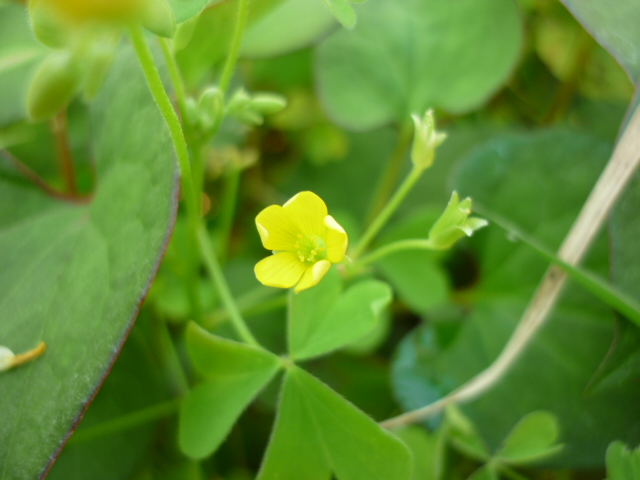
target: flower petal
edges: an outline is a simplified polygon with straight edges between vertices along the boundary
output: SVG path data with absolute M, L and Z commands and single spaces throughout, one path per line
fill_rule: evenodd
M 331 267 L 331 263 L 327 260 L 321 260 L 305 271 L 300 281 L 296 286 L 294 290 L 296 293 L 314 286 L 320 282 L 320 281 Z
M 281 288 L 289 288 L 295 285 L 301 278 L 305 271 L 308 267 L 300 261 L 294 253 L 286 252 L 281 252 L 265 258 L 256 264 L 254 271 L 257 278 L 263 285 Z
M 289 218 L 298 227 L 299 233 L 309 236 L 317 236 L 324 238 L 326 228 L 324 224 L 324 219 L 327 215 L 327 206 L 321 198 L 312 192 L 308 191 L 304 191 L 299 193 L 286 202 L 283 207 Z
M 272 205 L 262 210 L 256 217 L 256 225 L 264 247 L 270 250 L 289 251 L 295 251 L 294 245 L 297 241 L 297 235 L 299 231 L 296 225 L 291 219 L 290 214 L 282 207 L 278 205 Z
M 348 242 L 348 237 L 344 229 L 335 220 L 332 216 L 328 215 L 323 219 L 327 229 L 325 241 L 327 250 L 327 257 L 330 262 L 335 263 L 341 262 L 346 253 Z

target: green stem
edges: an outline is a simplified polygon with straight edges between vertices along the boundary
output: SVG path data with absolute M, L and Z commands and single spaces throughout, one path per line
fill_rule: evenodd
M 411 142 L 413 133 L 412 124 L 409 123 L 402 126 L 400 130 L 396 146 L 385 169 L 382 174 L 377 186 L 369 211 L 366 223 L 368 226 L 373 221 L 374 217 L 378 214 L 389 197 L 396 182 Z
M 248 343 L 258 345 L 257 341 L 253 337 L 241 316 L 229 289 L 213 249 L 209 235 L 204 224 L 196 198 L 187 145 L 179 119 L 164 88 L 159 74 L 144 38 L 143 32 L 139 26 L 131 26 L 131 37 L 151 92 L 168 126 L 177 156 L 181 172 L 181 179 L 186 202 L 189 221 L 190 236 L 199 247 L 201 254 L 218 290 L 220 296 L 229 313 L 232 323 L 242 339 Z
M 419 168 L 413 167 L 411 171 L 404 181 L 390 200 L 380 212 L 368 228 L 354 249 L 351 254 L 352 258 L 357 259 L 366 249 L 374 238 L 383 227 L 415 184 L 422 174 L 424 170 Z
M 223 273 L 215 253 L 209 234 L 204 225 L 201 225 L 197 232 L 200 249 L 203 255 L 205 265 L 216 285 L 218 292 L 231 320 L 232 324 L 243 341 L 250 344 L 258 346 L 258 343 L 251 333 L 243 319 L 237 305 L 234 300 Z
M 602 301 L 635 323 L 640 327 L 640 305 L 635 301 L 616 289 L 616 288 L 600 279 L 591 273 L 579 267 L 574 266 L 560 259 L 536 240 L 524 233 L 504 219 L 492 213 L 486 214 L 482 212 L 490 221 L 517 237 L 548 261 L 558 266 L 573 280 Z
M 239 0 L 238 7 L 231 46 L 229 53 L 224 66 L 219 85 L 222 92 L 226 93 L 236 64 L 244 32 L 248 17 L 249 5 L 249 0 Z
M 223 263 L 227 259 L 228 247 L 236 209 L 241 173 L 241 169 L 232 167 L 230 171 L 224 176 L 224 186 L 223 195 L 221 201 L 221 209 L 219 223 L 219 241 L 218 250 L 220 258 Z
M 268 312 L 286 307 L 287 303 L 287 294 L 280 294 L 274 297 L 274 292 L 260 285 L 258 290 L 249 292 L 239 298 L 236 302 L 242 315 L 246 317 Z M 209 330 L 230 319 L 227 309 L 222 308 L 215 311 L 210 315 L 206 317 L 203 327 Z
M 132 413 L 115 418 L 92 427 L 84 428 L 79 429 L 69 440 L 68 445 L 88 442 L 101 437 L 137 427 L 160 419 L 171 415 L 177 411 L 181 404 L 182 398 L 178 398 L 139 410 Z
M 388 255 L 405 250 L 439 250 L 433 246 L 429 240 L 423 239 L 406 239 L 387 244 L 366 255 L 353 264 L 355 268 L 368 265 L 375 262 Z
M 179 119 L 166 92 L 160 76 L 143 34 L 141 27 L 134 24 L 130 29 L 131 38 L 152 95 L 169 129 L 176 153 L 181 174 L 182 189 L 186 203 L 190 224 L 194 227 L 199 222 L 200 210 L 194 186 L 187 145 Z
M 163 365 L 172 388 L 178 396 L 184 396 L 190 391 L 189 383 L 172 338 L 166 322 L 163 318 L 156 318 L 154 323 L 157 329 L 156 334 L 157 335 L 158 349 L 161 353 Z
M 185 115 L 186 96 L 184 84 L 178 67 L 170 47 L 167 39 L 161 37 L 157 37 L 161 47 L 164 56 L 165 62 L 168 68 L 171 79 L 180 111 L 183 116 Z

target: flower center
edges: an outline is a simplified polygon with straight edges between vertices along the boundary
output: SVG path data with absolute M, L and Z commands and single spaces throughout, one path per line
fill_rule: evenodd
M 321 260 L 326 259 L 327 255 L 325 243 L 323 239 L 317 236 L 310 236 L 298 234 L 296 244 L 294 245 L 296 254 L 301 262 L 307 264 L 313 264 Z

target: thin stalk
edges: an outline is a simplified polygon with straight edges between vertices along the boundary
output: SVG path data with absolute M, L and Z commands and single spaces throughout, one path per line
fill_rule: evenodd
M 366 249 L 374 238 L 384 226 L 406 196 L 413 187 L 422 174 L 424 170 L 419 168 L 413 167 L 409 174 L 390 200 L 380 212 L 365 232 L 359 242 L 351 253 L 352 258 L 357 259 Z
M 140 62 L 152 95 L 169 129 L 176 152 L 181 173 L 181 180 L 186 203 L 190 234 L 194 244 L 199 246 L 201 254 L 218 290 L 219 295 L 229 312 L 233 324 L 241 338 L 248 343 L 257 345 L 257 341 L 253 337 L 239 312 L 225 279 L 213 249 L 209 235 L 202 218 L 196 196 L 186 140 L 178 117 L 164 88 L 159 74 L 140 27 L 135 25 L 130 28 L 132 41 Z
M 218 251 L 222 263 L 226 261 L 233 222 L 236 210 L 241 173 L 241 168 L 233 168 L 223 177 L 224 183 L 223 195 L 221 201 L 221 209 L 218 228 L 219 238 Z
M 494 363 L 450 394 L 429 405 L 406 413 L 380 423 L 386 428 L 394 428 L 421 421 L 440 411 L 449 404 L 467 402 L 481 395 L 498 383 L 528 345 L 530 341 L 543 324 L 558 298 L 568 276 L 556 265 L 551 265 L 509 340 Z M 640 163 L 640 109 L 636 109 L 613 153 L 611 158 L 590 194 L 575 222 L 560 248 L 557 257 L 573 267 L 578 264 L 584 255 L 617 199 Z
M 179 398 L 168 401 L 130 413 L 102 423 L 92 427 L 82 428 L 75 432 L 68 442 L 68 445 L 84 443 L 107 435 L 116 433 L 134 428 L 169 416 L 175 413 L 180 407 L 182 399 Z
M 263 298 L 264 294 L 259 297 L 255 297 L 249 298 L 250 293 L 238 299 L 237 304 L 242 315 L 247 317 L 283 308 L 287 306 L 287 294 L 282 294 L 273 297 L 271 292 L 269 298 Z M 207 329 L 213 329 L 218 325 L 230 319 L 228 311 L 223 308 L 213 312 L 212 314 L 206 317 L 203 326 Z
M 170 381 L 171 385 L 177 396 L 184 396 L 190 391 L 189 383 L 175 346 L 174 341 L 169 331 L 167 323 L 164 318 L 155 318 L 154 324 L 157 328 L 156 333 L 156 340 L 158 344 L 158 350 L 161 354 L 164 369 Z
M 249 0 L 239 0 L 231 46 L 221 76 L 219 86 L 222 92 L 226 93 L 234 70 L 237 62 L 238 56 L 244 33 L 248 17 L 249 5 Z
M 74 196 L 78 194 L 76 177 L 73 157 L 68 138 L 68 124 L 66 110 L 63 110 L 55 116 L 52 121 L 52 125 L 57 149 L 59 165 L 63 178 L 65 187 L 65 191 Z
M 185 113 L 186 97 L 184 84 L 178 67 L 173 54 L 171 51 L 168 40 L 162 37 L 157 37 L 161 47 L 163 54 L 170 76 L 175 93 L 177 102 L 182 116 L 184 117 Z
M 385 203 L 388 199 L 396 182 L 408 150 L 412 139 L 412 129 L 408 123 L 400 129 L 397 143 L 388 163 L 379 180 L 369 211 L 366 224 L 369 225 L 380 211 Z
M 133 24 L 130 29 L 130 35 L 151 93 L 169 129 L 176 153 L 181 174 L 181 185 L 187 208 L 187 212 L 193 229 L 199 221 L 200 215 L 200 209 L 195 192 L 187 144 L 182 129 L 179 119 L 167 94 L 156 66 L 143 34 L 141 27 Z
M 251 333 L 243 319 L 241 314 L 229 288 L 215 253 L 209 234 L 204 225 L 201 225 L 197 232 L 200 249 L 204 259 L 205 265 L 215 284 L 221 299 L 228 313 L 232 324 L 243 341 L 250 344 L 258 346 L 258 343 Z
M 368 265 L 377 261 L 389 255 L 400 251 L 411 250 L 439 250 L 434 248 L 430 241 L 426 239 L 406 239 L 387 244 L 375 250 L 354 263 L 355 268 Z

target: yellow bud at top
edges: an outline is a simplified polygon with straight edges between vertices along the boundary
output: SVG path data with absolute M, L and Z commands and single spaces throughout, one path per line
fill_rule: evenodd
M 118 21 L 129 20 L 137 16 L 143 3 L 142 0 L 30 0 L 30 10 L 44 8 L 51 14 L 60 16 L 65 20 L 80 23 L 97 20 L 102 21 Z

